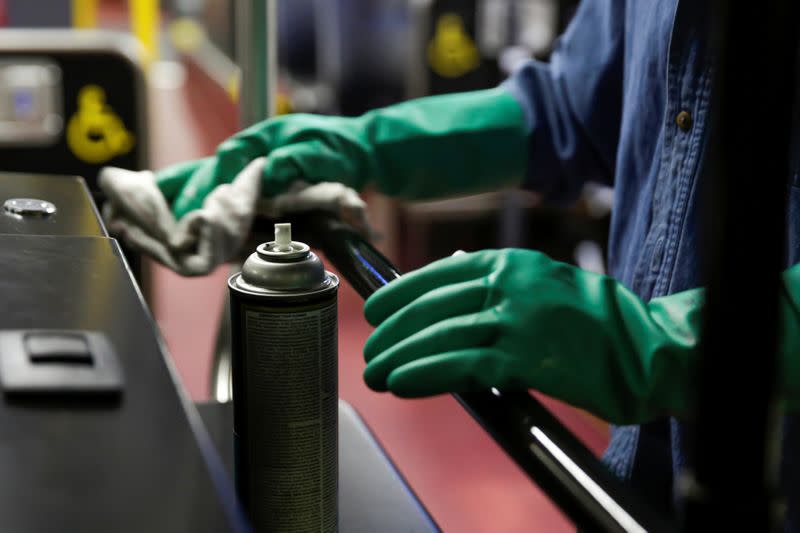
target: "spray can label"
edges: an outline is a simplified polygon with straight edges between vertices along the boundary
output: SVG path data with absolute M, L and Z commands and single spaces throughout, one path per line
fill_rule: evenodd
M 337 312 L 335 299 L 313 306 L 281 308 L 245 305 L 243 309 L 246 359 L 245 377 L 249 407 L 247 416 L 249 430 L 260 446 L 251 450 L 248 460 L 251 470 L 249 478 L 251 483 L 264 483 L 263 487 L 251 487 L 251 493 L 261 495 L 259 501 L 251 503 L 251 516 L 255 524 L 266 526 L 265 531 L 278 531 L 288 533 L 317 531 L 336 532 L 338 474 L 337 469 L 337 415 L 338 411 L 337 340 Z

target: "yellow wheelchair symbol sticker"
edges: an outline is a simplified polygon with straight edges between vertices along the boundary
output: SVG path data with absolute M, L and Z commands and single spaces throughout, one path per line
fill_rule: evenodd
M 456 78 L 464 75 L 478 67 L 480 60 L 478 50 L 464 26 L 463 20 L 458 14 L 446 13 L 439 17 L 434 36 L 428 46 L 427 54 L 429 64 L 434 72 L 444 78 Z
M 126 129 L 122 120 L 106 102 L 106 96 L 104 90 L 96 85 L 87 85 L 80 90 L 78 96 L 78 111 L 68 120 L 66 135 L 67 143 L 70 149 L 77 158 L 89 164 L 98 164 L 103 163 L 117 156 L 129 153 L 132 149 L 135 143 L 134 135 Z

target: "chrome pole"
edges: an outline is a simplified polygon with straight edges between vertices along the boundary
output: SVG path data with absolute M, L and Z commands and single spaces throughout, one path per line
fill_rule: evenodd
M 275 98 L 277 74 L 277 0 L 236 0 L 234 7 L 235 35 L 235 54 L 241 77 L 239 96 L 239 128 L 244 128 L 261 121 L 275 114 Z M 231 353 L 230 308 L 228 299 L 226 298 L 213 358 L 210 380 L 210 396 L 218 402 L 227 402 L 232 400 L 231 373 Z M 231 266 L 231 275 L 241 269 L 241 261 Z
M 235 12 L 236 59 L 241 71 L 241 78 L 239 106 L 241 127 L 246 127 L 272 116 L 275 111 L 275 93 L 277 73 L 277 0 L 236 0 Z

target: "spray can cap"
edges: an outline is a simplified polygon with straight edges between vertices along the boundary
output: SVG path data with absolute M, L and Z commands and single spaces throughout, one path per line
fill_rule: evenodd
M 312 252 L 307 244 L 292 240 L 291 223 L 278 223 L 274 226 L 275 240 L 260 245 L 244 264 L 240 279 L 250 289 L 256 288 L 263 291 L 291 291 L 314 290 L 327 286 L 330 280 L 320 259 Z

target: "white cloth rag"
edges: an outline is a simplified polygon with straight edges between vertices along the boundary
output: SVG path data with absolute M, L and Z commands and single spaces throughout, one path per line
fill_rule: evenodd
M 131 171 L 113 167 L 102 168 L 99 177 L 99 185 L 109 199 L 103 207 L 103 215 L 110 233 L 120 238 L 132 248 L 153 257 L 173 270 L 185 276 L 204 275 L 236 255 L 247 238 L 255 213 L 261 213 L 272 218 L 312 210 L 325 210 L 333 213 L 366 234 L 372 234 L 366 215 L 366 205 L 356 191 L 338 183 L 322 183 L 311 185 L 301 182 L 295 183 L 286 193 L 270 198 L 259 199 L 264 157 L 253 161 L 235 177 L 232 183 L 218 186 L 205 199 L 202 208 L 190 212 L 179 220 L 175 219 L 164 197 L 157 186 L 155 174 L 150 171 Z

